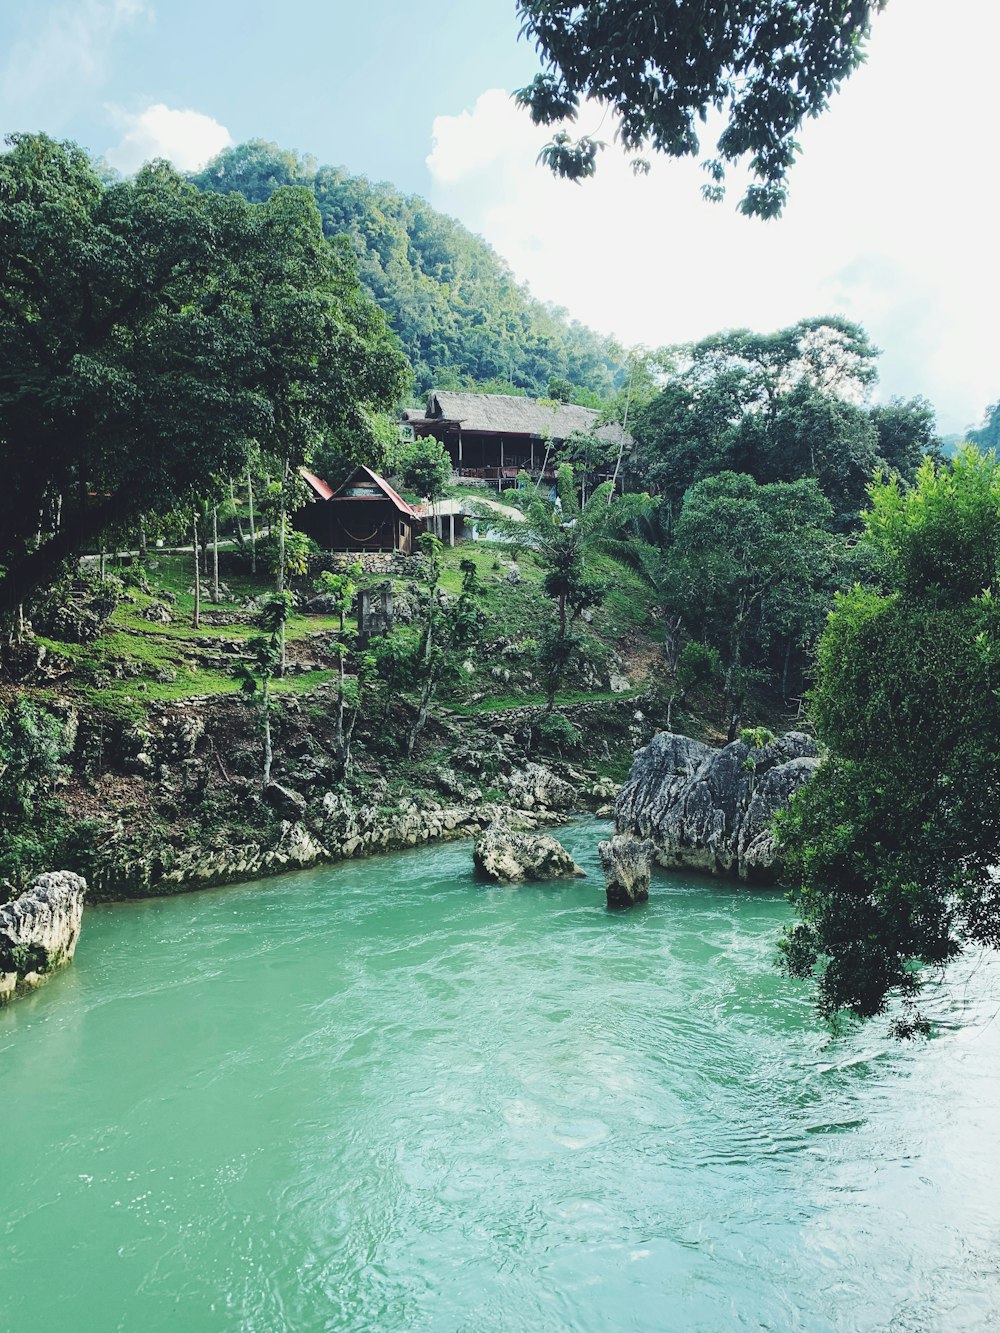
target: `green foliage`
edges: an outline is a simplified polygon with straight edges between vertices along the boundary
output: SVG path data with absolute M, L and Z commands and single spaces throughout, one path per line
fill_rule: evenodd
M 535 739 L 542 750 L 562 754 L 568 750 L 572 750 L 580 744 L 581 734 L 579 728 L 560 712 L 546 712 L 540 717 L 535 725 Z
M 928 458 L 919 469 L 915 489 L 905 490 L 896 479 L 872 489 L 870 511 L 865 517 L 866 544 L 871 549 L 888 585 L 909 595 L 962 603 L 995 585 L 1000 547 L 1000 474 L 994 454 L 983 455 L 970 445 L 960 450 L 949 466 L 940 466 Z
M 775 740 L 775 735 L 770 729 L 761 726 L 750 728 L 745 728 L 740 731 L 739 740 L 745 745 L 753 749 L 762 749 Z
M 353 608 L 358 589 L 358 581 L 362 575 L 363 570 L 360 562 L 354 562 L 348 568 L 337 571 L 322 571 L 315 583 L 316 589 L 334 600 L 335 606 L 335 614 L 339 615 L 341 633 L 344 632 L 345 618 Z
M 752 178 L 739 208 L 743 213 L 769 218 L 783 211 L 787 175 L 798 151 L 797 136 L 807 118 L 822 112 L 839 85 L 863 60 L 872 15 L 884 7 L 885 0 L 834 0 L 818 4 L 790 6 L 782 0 L 740 0 L 736 3 L 678 4 L 653 18 L 647 0 L 593 0 L 584 6 L 569 0 L 517 0 L 524 34 L 537 45 L 546 69 L 515 95 L 538 125 L 575 121 L 581 103 L 590 97 L 608 104 L 621 123 L 616 137 L 635 156 L 650 147 L 675 158 L 699 152 L 698 126 L 710 111 L 722 111 L 726 118 L 713 158 L 702 163 L 710 178 L 702 193 L 711 201 L 723 197 L 727 165 L 746 162 Z M 539 157 L 556 174 L 576 181 L 593 175 L 601 142 L 587 135 L 574 140 L 560 127 Z M 633 157 L 634 171 L 649 171 L 645 158 Z
M 722 662 L 717 650 L 708 645 L 695 640 L 689 640 L 682 648 L 678 657 L 675 678 L 680 690 L 685 691 L 720 680 L 723 674 Z
M 544 394 L 552 376 L 608 397 L 621 377 L 621 356 L 617 346 L 533 298 L 525 287 L 518 284 L 506 263 L 484 242 L 455 221 L 435 211 L 424 200 L 314 162 L 257 140 L 225 150 L 193 179 L 201 189 L 216 192 L 241 191 L 251 202 L 263 202 L 284 185 L 302 185 L 313 193 L 327 237 L 345 236 L 356 255 L 362 285 L 385 313 L 412 366 L 419 390 L 432 388 Z
M 1000 494 L 996 459 L 965 452 L 952 464 L 926 464 L 909 493 L 893 482 L 874 486 L 863 542 L 876 550 L 885 581 L 882 592 L 858 587 L 839 597 L 819 646 L 813 707 L 818 732 L 832 753 L 780 822 L 780 834 L 799 921 L 784 940 L 785 963 L 795 975 L 817 975 L 821 1012 L 847 1011 L 862 1018 L 882 1012 L 893 993 L 907 1002 L 901 1030 L 920 1028 L 911 1008 L 924 980 L 917 964 L 942 965 L 970 944 L 1000 945 L 1000 907 L 993 868 L 1000 858 L 1000 620 L 996 599 Z
M 441 499 L 452 476 L 451 461 L 443 445 L 431 436 L 420 437 L 401 448 L 398 455 L 397 472 L 405 488 L 431 501 Z
M 255 207 L 239 197 L 200 192 L 161 162 L 146 166 L 131 180 L 104 186 L 81 150 L 40 136 L 16 135 L 0 161 L 0 458 L 6 483 L 0 492 L 0 612 L 9 611 L 101 533 L 150 511 L 164 514 L 221 489 L 221 480 L 242 472 L 253 439 L 292 474 L 320 437 L 353 438 L 365 429 L 372 411 L 392 407 L 406 388 L 407 371 L 379 309 L 359 291 L 356 260 L 347 241 L 325 241 L 315 199 L 301 189 L 285 186 Z
M 674 539 L 662 576 L 663 591 L 669 605 L 676 607 L 701 638 L 722 656 L 728 690 L 739 692 L 741 668 L 761 657 L 773 639 L 807 641 L 818 629 L 828 602 L 824 591 L 832 576 L 839 544 L 828 530 L 832 509 L 813 480 L 761 485 L 743 474 L 725 473 L 698 482 L 687 493 L 675 526 Z
M 33 875 L 47 868 L 46 862 L 63 835 L 63 824 L 53 797 L 55 785 L 63 770 L 68 748 L 64 724 L 57 717 L 21 696 L 9 705 L 0 705 L 0 886 L 22 887 Z
M 579 505 L 577 499 L 572 465 L 566 461 L 558 465 L 556 477 L 556 490 L 561 506 L 561 512 L 564 520 L 569 521 L 579 513 Z
M 924 451 L 935 448 L 932 411 L 920 400 L 867 410 L 856 405 L 877 379 L 876 350 L 861 327 L 838 316 L 804 320 L 770 335 L 740 329 L 710 336 L 691 348 L 680 349 L 664 384 L 636 412 L 633 426 L 638 448 L 630 466 L 640 481 L 676 505 L 692 484 L 725 471 L 743 472 L 763 483 L 813 477 L 827 496 L 842 526 L 854 523 L 875 468 L 896 469 L 909 482 Z

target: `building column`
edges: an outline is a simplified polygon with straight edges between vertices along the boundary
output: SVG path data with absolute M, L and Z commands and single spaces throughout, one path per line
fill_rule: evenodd
M 449 516 L 450 526 L 449 545 L 454 548 L 455 545 L 455 516 L 453 511 Z

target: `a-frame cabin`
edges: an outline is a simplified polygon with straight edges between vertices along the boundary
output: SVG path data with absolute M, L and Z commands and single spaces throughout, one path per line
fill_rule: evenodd
M 335 491 L 320 478 L 304 469 L 299 470 L 312 494 L 309 502 L 294 515 L 293 523 L 325 549 L 352 552 L 396 550 L 411 554 L 415 546 L 415 537 L 424 528 L 424 521 L 408 503 L 376 472 L 360 464 Z

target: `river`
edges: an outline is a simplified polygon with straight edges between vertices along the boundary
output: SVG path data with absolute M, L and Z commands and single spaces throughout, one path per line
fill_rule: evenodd
M 658 875 L 648 906 L 607 913 L 593 847 L 602 827 L 587 819 L 564 833 L 591 878 L 561 887 L 492 888 L 473 881 L 469 844 L 452 844 L 188 896 L 88 909 L 75 965 L 0 1014 L 0 1094 L 2 1098 L 0 1327 L 41 1333 L 374 1330 L 378 1333 L 521 1333 L 677 1330 L 980 1330 L 1000 1323 L 1000 970 L 993 959 L 969 959 L 931 997 L 936 1037 L 904 1046 L 887 1039 L 882 1022 L 834 1039 L 817 1025 L 806 990 L 773 969 L 774 937 L 789 911 L 781 897 L 681 875 Z

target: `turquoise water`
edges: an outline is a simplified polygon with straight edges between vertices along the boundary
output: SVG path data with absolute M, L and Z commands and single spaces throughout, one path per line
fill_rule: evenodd
M 75 965 L 0 1016 L 0 1094 L 2 1098 L 0 1328 L 84 1333 L 226 1330 L 465 1330 L 890 1330 L 985 1329 L 1000 1320 L 1000 1021 L 1000 972 L 991 959 L 974 959 L 934 994 L 935 1040 L 899 1047 L 877 1026 L 835 1041 L 816 1027 L 806 992 L 771 968 L 775 933 L 788 912 L 781 898 L 673 875 L 657 878 L 648 907 L 607 913 L 592 850 L 601 827 L 586 821 L 565 836 L 592 877 L 564 887 L 488 888 L 473 882 L 467 843 L 336 867 L 232 889 L 88 911 Z

